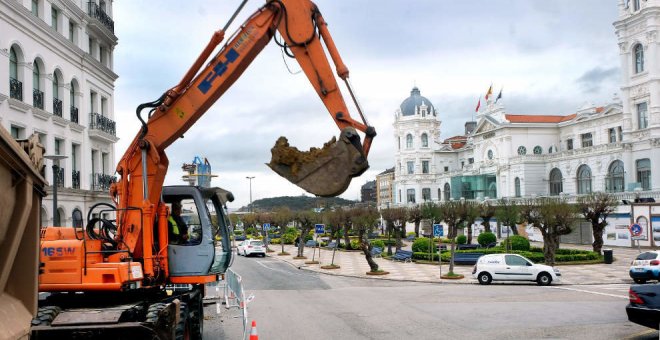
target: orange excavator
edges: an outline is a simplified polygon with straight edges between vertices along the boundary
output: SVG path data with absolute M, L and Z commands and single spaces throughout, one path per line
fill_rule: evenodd
M 33 321 L 32 334 L 33 338 L 201 338 L 203 333 L 203 298 L 205 284 L 217 281 L 231 263 L 230 228 L 225 208 L 227 202 L 233 200 L 232 194 L 224 189 L 187 186 L 162 186 L 169 166 L 165 149 L 184 134 L 238 78 L 256 56 L 273 38 L 286 54 L 296 59 L 340 130 L 340 137 L 325 144 L 323 148 L 300 152 L 281 137 L 272 149 L 272 159 L 268 165 L 276 172 L 298 186 L 318 196 L 335 196 L 346 190 L 352 178 L 361 175 L 368 167 L 367 157 L 376 130 L 367 123 L 348 80 L 349 71 L 342 61 L 319 9 L 310 0 L 269 0 L 253 14 L 213 57 L 209 58 L 215 49 L 224 39 L 225 31 L 246 2 L 242 3 L 224 28 L 214 33 L 209 43 L 180 82 L 155 101 L 139 105 L 136 113 L 143 126 L 117 165 L 118 181 L 109 189 L 114 204 L 99 203 L 88 212 L 85 226 L 82 216 L 74 217 L 74 227 L 50 227 L 42 229 L 40 260 L 39 291 L 49 293 L 49 297 L 40 301 L 38 315 Z M 350 115 L 325 52 L 324 45 L 334 64 L 338 77 L 344 81 L 362 120 L 356 121 Z M 174 206 L 183 211 L 177 222 L 172 223 Z M 365 135 L 363 144 L 357 131 Z M 149 110 L 145 120 L 142 110 Z

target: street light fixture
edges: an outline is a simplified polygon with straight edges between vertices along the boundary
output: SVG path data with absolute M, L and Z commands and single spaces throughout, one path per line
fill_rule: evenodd
M 249 212 L 252 212 L 252 192 L 251 181 L 256 177 L 254 176 L 246 176 L 246 180 L 247 178 L 249 181 L 249 197 L 250 201 L 249 206 Z
M 58 227 L 60 220 L 58 211 L 57 206 L 57 193 L 59 169 L 59 164 L 58 166 L 59 161 L 68 158 L 67 156 L 63 155 L 44 155 L 44 158 L 51 160 L 53 163 L 52 167 L 53 171 L 53 186 L 52 184 L 53 190 L 53 226 Z

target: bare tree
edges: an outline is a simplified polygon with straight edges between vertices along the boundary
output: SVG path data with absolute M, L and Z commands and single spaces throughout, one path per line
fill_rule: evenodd
M 617 200 L 610 194 L 602 192 L 595 193 L 591 193 L 588 195 L 578 197 L 577 202 L 578 209 L 585 219 L 591 223 L 594 240 L 592 245 L 593 251 L 601 254 L 603 243 L 603 233 L 607 224 L 607 219 L 610 214 L 614 212 L 618 204 Z
M 467 244 L 472 244 L 473 229 L 473 225 L 475 221 L 479 214 L 479 208 L 475 202 L 471 201 L 465 201 L 463 205 L 463 210 L 462 208 L 465 229 L 467 227 Z
M 287 225 L 293 218 L 293 214 L 288 207 L 281 207 L 274 211 L 273 216 L 274 223 L 279 227 L 280 233 L 281 254 L 285 254 L 284 245 L 284 238 L 285 230 Z
M 297 257 L 302 258 L 304 250 L 305 243 L 304 238 L 314 226 L 319 219 L 319 215 L 312 211 L 300 211 L 295 215 L 295 220 L 300 223 L 301 229 L 301 233 L 298 244 L 298 250 Z
M 415 237 L 419 237 L 419 233 L 420 223 L 423 218 L 422 216 L 422 212 L 420 206 L 416 205 L 407 209 L 407 218 L 408 222 L 410 222 L 414 223 L 414 227 Z
M 450 201 L 444 202 L 439 206 L 443 220 L 444 220 L 448 227 L 447 236 L 450 240 L 450 252 L 451 256 L 449 266 L 449 271 L 448 275 L 454 275 L 453 268 L 454 270 L 454 257 L 457 232 L 458 227 L 463 224 L 465 214 L 464 209 L 465 200 L 459 201 Z
M 482 220 L 482 226 L 484 226 L 485 232 L 491 232 L 490 220 L 494 217 L 496 212 L 496 208 L 490 201 L 486 200 L 481 204 L 479 206 L 479 216 Z
M 557 198 L 538 198 L 524 201 L 520 206 L 521 219 L 525 221 L 542 232 L 544 244 L 544 255 L 545 263 L 551 266 L 555 264 L 555 255 L 560 243 L 560 236 L 571 233 L 573 223 L 575 222 L 576 212 L 575 206 L 568 204 L 565 200 Z
M 364 234 L 372 231 L 379 219 L 379 215 L 376 209 L 371 207 L 354 209 L 351 212 L 351 217 L 353 226 L 357 231 L 361 249 L 365 256 L 366 260 L 370 267 L 371 272 L 379 272 L 379 265 L 373 260 L 371 252 L 372 248 Z
M 495 215 L 499 223 L 509 227 L 514 235 L 518 235 L 517 224 L 520 218 L 520 208 L 515 201 L 505 198 L 499 199 L 498 205 L 496 209 Z

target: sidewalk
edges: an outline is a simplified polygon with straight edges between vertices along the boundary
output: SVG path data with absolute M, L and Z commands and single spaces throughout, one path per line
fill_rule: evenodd
M 312 259 L 312 248 L 306 247 L 303 253 L 308 259 L 300 260 L 293 259 L 298 249 L 290 245 L 285 245 L 285 250 L 292 255 L 280 256 L 276 255 L 281 251 L 281 245 L 270 245 L 271 249 L 276 251 L 267 255 L 271 257 L 289 263 L 301 269 L 332 275 L 389 280 L 421 282 L 463 284 L 477 284 L 477 279 L 473 279 L 471 273 L 473 266 L 457 265 L 453 268 L 455 273 L 464 275 L 463 279 L 456 280 L 440 279 L 440 268 L 444 276 L 448 271 L 450 265 L 444 261 L 440 267 L 437 263 L 433 265 L 427 264 L 408 263 L 396 262 L 381 258 L 374 258 L 380 269 L 391 273 L 387 275 L 375 276 L 366 274 L 369 268 L 363 253 L 356 251 L 337 251 L 335 255 L 334 264 L 339 265 L 339 269 L 326 270 L 319 267 L 331 264 L 332 250 L 321 249 L 320 256 L 317 248 L 315 258 L 321 264 L 304 264 Z M 613 264 L 567 265 L 561 265 L 555 266 L 560 270 L 562 277 L 560 284 L 592 284 L 633 283 L 628 274 L 631 262 L 639 252 L 636 248 L 612 247 L 606 249 L 613 249 L 614 260 Z M 561 248 L 591 249 L 591 246 L 573 245 L 562 245 Z

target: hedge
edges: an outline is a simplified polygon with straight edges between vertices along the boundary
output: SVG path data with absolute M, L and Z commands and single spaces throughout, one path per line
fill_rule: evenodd
M 559 249 L 555 256 L 555 262 L 593 261 L 599 259 L 600 255 L 592 251 L 569 249 Z M 512 252 L 523 256 L 535 263 L 543 263 L 545 260 L 543 252 L 533 251 L 512 251 Z M 489 254 L 504 253 L 504 249 L 500 247 L 493 247 L 495 248 L 470 250 L 458 250 L 454 253 L 482 253 L 485 255 Z M 429 253 L 425 252 L 413 252 L 413 259 L 422 260 L 429 260 Z M 442 262 L 449 262 L 452 253 L 448 250 L 442 252 Z M 434 261 L 438 260 L 436 252 L 433 256 Z

